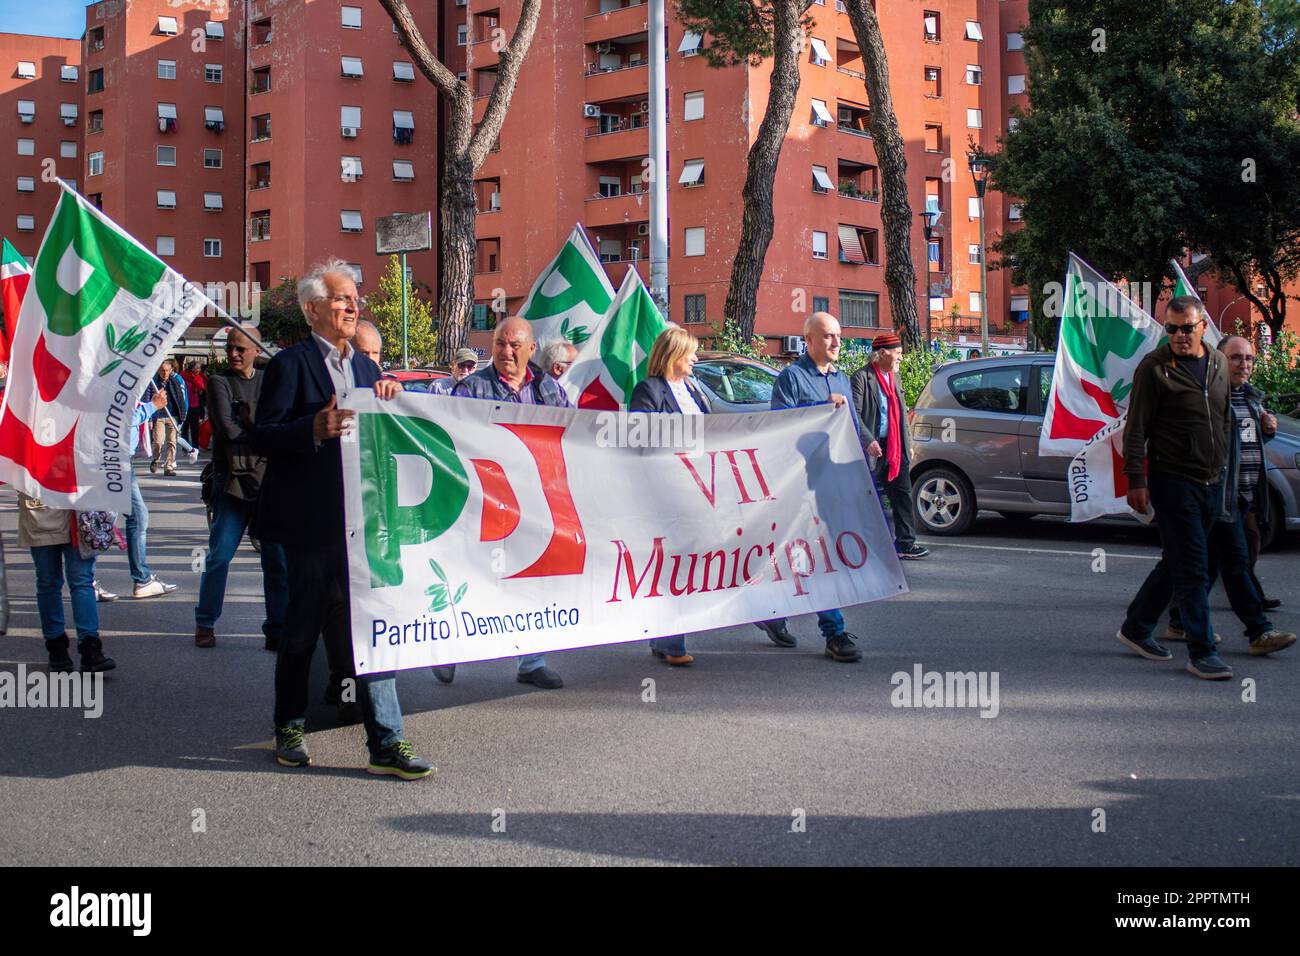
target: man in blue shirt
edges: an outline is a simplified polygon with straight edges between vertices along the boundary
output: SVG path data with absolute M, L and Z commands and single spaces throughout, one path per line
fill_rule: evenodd
M 827 312 L 816 312 L 809 317 L 803 330 L 808 352 L 781 371 L 774 385 L 771 401 L 771 410 L 827 404 L 846 407 L 856 430 L 861 433 L 848 377 L 834 366 L 841 346 L 841 330 L 838 321 Z M 818 624 L 826 643 L 826 655 L 838 662 L 860 662 L 862 655 L 854 635 L 845 630 L 843 615 L 839 609 L 818 612 Z M 785 618 L 756 623 L 773 642 L 782 647 L 795 647 L 798 641 L 787 631 Z

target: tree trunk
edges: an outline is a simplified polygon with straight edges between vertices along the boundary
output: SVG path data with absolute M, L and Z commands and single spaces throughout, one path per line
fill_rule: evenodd
M 740 340 L 748 344 L 754 335 L 758 290 L 763 271 L 766 253 L 774 231 L 774 183 L 782 147 L 792 119 L 800 83 L 799 62 L 803 47 L 802 17 L 812 0 L 773 0 L 773 62 L 768 103 L 756 138 L 748 154 L 746 177 L 742 193 L 742 229 L 734 260 L 723 316 L 738 327 Z
M 907 348 L 922 346 L 918 321 L 916 273 L 911 248 L 912 211 L 908 197 L 907 164 L 903 140 L 892 103 L 887 59 L 877 17 L 869 0 L 845 0 L 847 12 L 862 54 L 870 112 L 869 121 L 881 173 L 881 211 L 884 234 L 885 275 L 895 327 Z

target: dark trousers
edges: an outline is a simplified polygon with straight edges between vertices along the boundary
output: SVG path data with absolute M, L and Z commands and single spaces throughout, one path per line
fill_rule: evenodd
M 1220 508 L 1221 484 L 1205 485 L 1153 471 L 1148 477 L 1149 494 L 1162 544 L 1162 558 L 1148 576 L 1129 606 L 1122 631 L 1129 638 L 1138 642 L 1151 636 L 1172 595 L 1181 612 L 1190 658 L 1197 660 L 1215 653 L 1208 606 L 1209 570 L 1209 539 Z
M 310 666 L 318 636 L 323 630 L 328 654 L 332 644 L 340 666 L 346 666 L 345 676 L 356 677 L 352 653 L 346 549 L 342 541 L 333 545 L 307 547 L 285 544 L 288 586 L 288 605 L 284 633 L 279 643 L 276 662 L 274 719 L 276 728 L 304 721 L 308 703 Z M 379 673 L 356 678 L 357 700 L 362 709 L 368 748 L 374 754 L 401 738 L 402 720 L 393 673 Z
M 198 437 L 199 426 L 203 416 L 203 411 L 198 405 L 189 409 L 182 427 L 182 434 L 192 447 L 199 448 Z
M 915 517 L 908 460 L 901 461 L 898 475 L 891 481 L 887 480 L 888 464 L 882 456 L 873 470 L 873 477 L 882 502 L 888 501 L 887 515 L 891 520 L 896 550 L 904 550 L 915 545 Z
M 1247 638 L 1252 640 L 1274 628 L 1265 615 L 1262 604 L 1263 596 L 1250 570 L 1249 551 L 1247 541 L 1244 502 L 1240 502 L 1236 518 L 1230 522 L 1216 522 L 1210 533 L 1209 546 L 1210 559 L 1207 577 L 1207 597 L 1215 579 L 1221 576 L 1231 607 L 1244 626 Z M 1176 602 L 1170 607 L 1170 624 L 1179 628 L 1183 627 L 1181 611 Z

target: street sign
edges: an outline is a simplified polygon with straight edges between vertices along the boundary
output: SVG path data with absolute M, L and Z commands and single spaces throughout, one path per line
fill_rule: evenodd
M 431 212 L 427 211 L 419 213 L 396 213 L 376 219 L 376 253 L 380 255 L 428 250 L 432 248 L 432 235 Z

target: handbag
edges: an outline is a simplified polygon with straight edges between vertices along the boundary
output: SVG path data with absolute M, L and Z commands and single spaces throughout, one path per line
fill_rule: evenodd
M 87 560 L 109 550 L 115 546 L 122 550 L 127 546 L 122 536 L 116 527 L 116 513 L 108 511 L 74 511 L 72 519 L 72 536 L 81 557 Z

